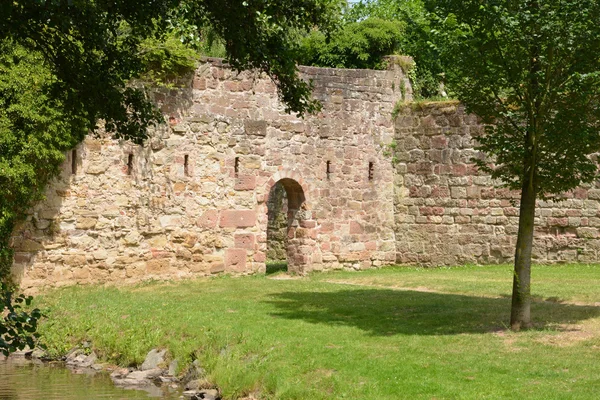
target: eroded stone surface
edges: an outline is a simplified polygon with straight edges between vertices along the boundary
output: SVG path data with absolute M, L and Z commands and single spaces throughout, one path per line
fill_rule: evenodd
M 478 156 L 473 141 L 484 127 L 455 104 L 438 104 L 403 108 L 393 122 L 391 112 L 404 91 L 406 80 L 401 70 L 379 71 L 345 70 L 301 67 L 303 77 L 314 80 L 315 96 L 324 103 L 321 113 L 301 119 L 285 113 L 272 82 L 264 76 L 231 71 L 219 61 L 211 60 L 198 69 L 188 88 L 158 91 L 154 98 L 170 122 L 153 129 L 147 146 L 140 147 L 103 137 L 89 137 L 76 148 L 77 173 L 71 171 L 73 153 L 69 153 L 60 177 L 46 189 L 46 200 L 35 206 L 26 220 L 14 231 L 13 244 L 16 251 L 13 270 L 26 291 L 78 283 L 135 282 L 146 279 L 174 279 L 225 272 L 245 275 L 264 271 L 267 252 L 268 201 L 272 186 L 279 182 L 286 190 L 285 224 L 278 227 L 283 232 L 285 255 L 292 271 L 301 273 L 312 270 L 347 268 L 359 269 L 395 263 L 434 265 L 505 262 L 513 257 L 518 218 L 518 194 L 497 188 L 491 178 L 478 172 L 470 159 Z M 600 186 L 581 187 L 565 196 L 563 202 L 539 201 L 534 257 L 538 261 L 597 261 L 600 247 Z M 127 167 L 131 154 L 132 168 Z
M 502 188 L 488 176 L 478 171 L 471 159 L 483 156 L 474 149 L 474 138 L 484 129 L 475 116 L 465 114 L 463 107 L 445 103 L 426 105 L 417 110 L 410 107 L 403 108 L 396 119 L 395 154 L 397 161 L 395 176 L 396 251 L 398 263 L 429 265 L 456 265 L 468 263 L 486 264 L 512 262 L 515 250 L 519 211 L 519 193 Z M 589 262 L 598 260 L 600 217 L 597 195 L 600 185 L 596 184 L 578 188 L 564 195 L 561 201 L 537 201 L 533 258 L 539 262 Z
M 133 282 L 145 279 L 174 279 L 221 272 L 250 273 L 264 271 L 267 247 L 267 201 L 271 187 L 282 178 L 294 182 L 299 189 L 293 200 L 298 202 L 288 234 L 292 248 L 287 253 L 298 272 L 319 269 L 349 267 L 358 268 L 392 262 L 395 258 L 393 203 L 393 171 L 389 158 L 383 153 L 395 134 L 390 112 L 401 95 L 400 83 L 406 82 L 401 70 L 379 71 L 340 70 L 302 67 L 303 77 L 314 80 L 316 97 L 323 101 L 323 112 L 303 119 L 285 113 L 270 79 L 249 72 L 238 74 L 214 59 L 198 69 L 188 89 L 158 91 L 155 97 L 169 123 L 153 129 L 148 146 L 140 147 L 103 137 L 88 137 L 76 150 L 78 170 L 72 175 L 69 153 L 60 178 L 46 190 L 47 199 L 35 207 L 27 221 L 14 232 L 15 268 L 25 289 L 93 282 Z M 369 162 L 375 166 L 372 181 L 368 177 Z M 350 229 L 357 222 L 364 230 Z M 360 243 L 373 243 L 368 249 Z M 132 154 L 132 169 L 127 167 Z

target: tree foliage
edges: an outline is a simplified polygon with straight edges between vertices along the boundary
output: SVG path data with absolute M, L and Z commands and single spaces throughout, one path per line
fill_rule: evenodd
M 188 75 L 195 70 L 198 58 L 198 52 L 191 47 L 185 44 L 175 35 L 172 32 L 159 39 L 152 37 L 147 38 L 140 43 L 140 56 L 143 66 L 143 71 L 140 76 L 141 80 L 152 85 L 169 87 L 177 85 L 181 77 Z
M 0 34 L 2 50 L 0 61 L 0 178 L 0 270 L 5 274 L 10 267 L 10 250 L 7 245 L 13 226 L 40 197 L 44 186 L 57 172 L 65 151 L 81 141 L 87 131 L 97 131 L 97 121 L 103 120 L 103 129 L 119 138 L 142 144 L 147 135 L 147 127 L 162 121 L 162 116 L 150 102 L 142 89 L 128 84 L 132 78 L 146 78 L 166 84 L 171 82 L 173 75 L 193 66 L 193 53 L 180 43 L 205 43 L 202 32 L 211 32 L 223 42 L 230 63 L 237 69 L 256 68 L 265 72 L 273 78 L 288 109 L 301 114 L 318 110 L 319 104 L 310 97 L 310 85 L 298 78 L 294 56 L 298 44 L 291 39 L 292 33 L 315 26 L 326 26 L 340 4 L 339 0 L 159 0 L 150 2 L 139 0 L 15 0 L 0 3 Z
M 86 117 L 89 129 L 95 129 L 97 119 L 106 120 L 106 129 L 119 137 L 139 142 L 144 139 L 147 126 L 159 120 L 159 116 L 140 92 L 127 87 L 128 80 L 141 74 L 144 68 L 139 51 L 140 43 L 149 37 L 161 37 L 166 31 L 175 30 L 186 40 L 193 41 L 201 27 L 210 27 L 223 39 L 230 63 L 237 69 L 256 68 L 268 73 L 278 84 L 281 97 L 291 110 L 300 113 L 314 111 L 318 105 L 310 97 L 309 86 L 297 76 L 293 53 L 296 45 L 290 39 L 290 32 L 316 26 L 326 26 L 333 12 L 340 4 L 339 0 L 197 0 L 158 0 L 150 2 L 141 0 L 97 1 L 79 0 L 45 0 L 23 1 L 0 2 L 0 37 L 9 37 L 27 47 L 41 52 L 56 78 L 54 91 L 63 91 L 68 95 L 65 104 L 72 114 Z
M 437 50 L 431 43 L 431 31 L 429 15 L 422 0 L 362 0 L 348 9 L 344 16 L 344 20 L 350 22 L 359 21 L 369 18 L 378 18 L 388 21 L 397 21 L 402 24 L 403 30 L 399 47 L 402 54 L 411 56 L 415 60 L 416 66 L 413 83 L 413 90 L 417 98 L 429 98 L 438 96 L 440 92 L 440 85 L 444 73 Z
M 65 112 L 64 101 L 68 101 L 68 96 L 61 98 L 58 93 L 53 92 L 55 79 L 45 65 L 41 53 L 33 52 L 9 40 L 0 43 L 0 251 L 0 276 L 7 276 L 12 262 L 12 253 L 9 246 L 9 239 L 16 222 L 24 216 L 28 208 L 41 198 L 46 183 L 58 173 L 60 163 L 64 160 L 64 152 L 77 144 L 86 134 L 87 121 L 83 117 Z
M 478 160 L 479 167 L 511 188 L 521 190 L 520 218 L 516 252 L 511 325 L 514 329 L 530 325 L 530 266 L 536 198 L 556 195 L 574 188 L 584 182 L 591 182 L 597 175 L 597 165 L 592 154 L 600 150 L 600 3 L 592 0 L 535 0 L 519 1 L 497 0 L 486 2 L 475 0 L 429 0 L 429 6 L 438 18 L 435 31 L 440 44 L 438 48 L 448 67 L 448 84 L 468 109 L 481 117 L 484 122 L 490 124 L 482 136 L 478 137 L 479 149 L 490 156 L 491 160 Z
M 0 306 L 3 310 L 2 318 L 0 321 L 0 352 L 6 356 L 18 350 L 23 350 L 26 346 L 32 349 L 36 346 L 39 335 L 36 333 L 38 322 L 42 316 L 41 311 L 37 308 L 30 311 L 30 312 L 23 310 L 23 305 L 29 306 L 32 300 L 32 296 L 16 295 L 3 281 L 0 285 Z
M 13 260 L 9 240 L 16 223 L 24 218 L 28 209 L 42 197 L 44 187 L 51 178 L 57 175 L 65 152 L 83 139 L 86 133 L 96 131 L 101 119 L 103 129 L 117 138 L 140 144 L 146 139 L 148 127 L 162 121 L 161 113 L 149 101 L 143 89 L 129 84 L 131 78 L 141 78 L 165 85 L 173 84 L 174 76 L 195 67 L 194 53 L 183 44 L 194 44 L 212 49 L 210 35 L 220 38 L 230 64 L 237 69 L 255 68 L 265 72 L 275 81 L 287 109 L 300 115 L 317 110 L 320 103 L 310 98 L 310 85 L 298 78 L 295 58 L 297 45 L 291 34 L 317 26 L 326 27 L 340 4 L 338 0 L 12 0 L 0 2 L 0 146 L 0 281 L 7 280 Z M 4 320 L 0 321 L 0 351 L 6 353 L 30 344 L 38 315 L 18 312 L 18 304 L 25 298 L 13 296 L 3 285 Z
M 318 30 L 314 30 L 302 40 L 301 53 L 299 60 L 301 64 L 308 65 L 341 68 L 352 68 L 381 69 L 385 67 L 383 63 L 383 56 L 393 54 L 399 50 L 404 30 L 404 24 L 398 21 L 388 21 L 377 18 L 370 18 L 365 20 L 346 24 L 329 37 Z

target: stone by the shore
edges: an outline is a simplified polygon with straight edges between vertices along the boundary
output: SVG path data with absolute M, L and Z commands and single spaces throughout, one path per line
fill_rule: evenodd
M 89 354 L 85 354 L 83 350 L 79 349 L 75 349 L 70 352 L 67 356 L 65 361 L 68 366 L 83 368 L 90 368 L 95 365 L 98 358 L 94 351 Z
M 202 390 L 190 390 L 183 392 L 184 399 L 195 400 L 201 400 L 199 399 L 208 400 L 220 400 L 221 398 L 217 389 L 204 389 Z
M 166 350 L 152 349 L 147 355 L 144 362 L 142 364 L 140 369 L 143 371 L 148 370 L 155 369 L 161 367 L 165 365 L 165 360 Z

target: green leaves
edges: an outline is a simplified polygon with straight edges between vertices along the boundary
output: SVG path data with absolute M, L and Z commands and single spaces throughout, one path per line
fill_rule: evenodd
M 0 99 L 0 277 L 6 277 L 12 263 L 12 253 L 8 241 L 16 222 L 24 217 L 26 210 L 41 198 L 45 184 L 57 174 L 65 152 L 81 141 L 87 132 L 96 132 L 99 119 L 103 121 L 103 128 L 117 138 L 143 145 L 149 127 L 162 121 L 162 115 L 146 96 L 143 89 L 129 84 L 132 78 L 144 78 L 159 84 L 171 85 L 179 74 L 190 72 L 195 66 L 195 53 L 181 43 L 197 43 L 202 33 L 209 32 L 222 39 L 230 64 L 237 69 L 256 68 L 270 75 L 277 85 L 288 110 L 302 114 L 319 110 L 319 103 L 311 98 L 311 86 L 298 77 L 295 59 L 296 42 L 291 38 L 296 32 L 330 24 L 335 10 L 340 7 L 340 0 L 247 0 L 244 4 L 237 0 L 37 0 L 12 0 L 0 2 Z
M 6 356 L 18 350 L 22 350 L 27 346 L 32 349 L 36 346 L 39 336 L 36 332 L 39 320 L 43 317 L 40 310 L 36 308 L 28 312 L 23 310 L 23 305 L 30 306 L 32 300 L 31 296 L 25 296 L 21 294 L 16 296 L 12 291 L 5 283 L 0 283 L 0 307 L 4 310 L 0 322 L 0 352 Z
M 8 40 L 0 42 L 0 235 L 0 277 L 7 277 L 12 261 L 12 253 L 8 243 L 14 225 L 34 203 L 42 198 L 44 185 L 58 173 L 60 163 L 64 160 L 64 152 L 76 145 L 86 134 L 86 119 L 65 113 L 63 101 L 52 94 L 55 80 L 40 54 L 29 50 Z
M 360 22 L 349 23 L 340 30 L 334 33 L 329 41 L 324 34 L 318 31 L 314 31 L 302 41 L 300 62 L 307 65 L 314 65 L 338 68 L 349 68 L 380 69 L 384 68 L 382 57 L 399 51 L 405 25 L 398 21 L 387 21 L 376 18 L 370 18 Z
M 592 181 L 596 175 L 596 166 L 590 155 L 600 149 L 600 111 L 598 104 L 600 89 L 598 78 L 600 71 L 600 3 L 587 0 L 557 0 L 542 2 L 532 0 L 521 2 L 497 0 L 491 2 L 446 0 L 427 2 L 430 9 L 437 17 L 435 26 L 436 44 L 447 67 L 448 85 L 469 110 L 480 116 L 485 123 L 494 123 L 479 139 L 479 149 L 494 158 L 494 165 L 489 165 L 484 161 L 478 161 L 479 166 L 514 189 L 520 188 L 526 171 L 525 164 L 533 165 L 537 195 L 548 196 L 570 190 L 582 183 Z

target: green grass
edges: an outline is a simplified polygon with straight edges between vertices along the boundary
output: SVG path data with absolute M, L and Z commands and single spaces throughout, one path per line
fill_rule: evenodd
M 515 334 L 506 330 L 510 308 L 511 269 L 507 266 L 445 268 L 441 269 L 391 268 L 361 272 L 322 273 L 296 279 L 273 279 L 263 276 L 236 278 L 225 277 L 172 283 L 151 283 L 133 287 L 76 287 L 57 290 L 37 299 L 38 305 L 47 308 L 50 319 L 40 328 L 50 350 L 58 355 L 80 340 L 90 340 L 105 360 L 124 365 L 140 364 L 148 349 L 164 346 L 182 365 L 197 357 L 208 374 L 207 378 L 221 388 L 226 398 L 232 399 L 251 393 L 263 399 L 563 399 L 595 399 L 600 391 L 600 266 L 568 265 L 562 266 L 534 266 L 533 291 L 537 300 L 532 307 L 535 329 Z
M 287 272 L 288 268 L 288 265 L 286 261 L 268 261 L 266 264 L 266 275 L 271 275 L 283 272 L 283 273 Z

